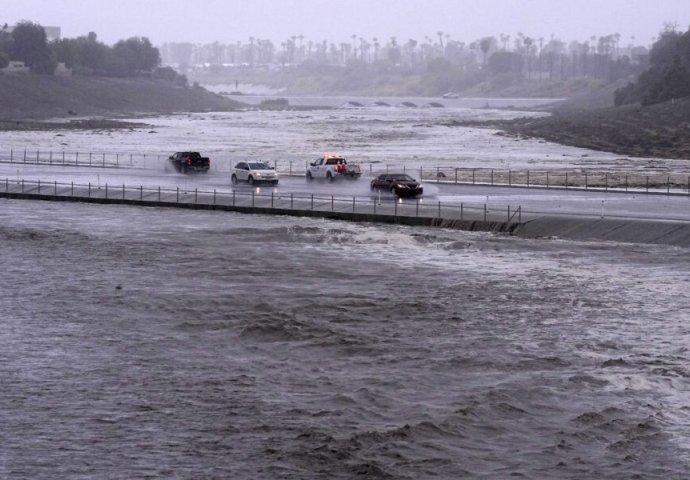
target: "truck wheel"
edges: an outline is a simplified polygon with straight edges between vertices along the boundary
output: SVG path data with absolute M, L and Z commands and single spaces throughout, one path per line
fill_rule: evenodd
M 308 171 L 306 174 L 306 178 L 307 182 L 311 182 L 313 179 L 311 172 Z
M 233 185 L 236 185 L 238 182 L 237 178 L 235 174 L 234 173 L 231 177 L 231 181 Z
M 249 185 L 253 185 L 254 183 L 254 181 L 253 176 L 250 175 L 247 180 Z

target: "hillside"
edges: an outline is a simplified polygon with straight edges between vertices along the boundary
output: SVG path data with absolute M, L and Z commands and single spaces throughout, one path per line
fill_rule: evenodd
M 70 77 L 59 77 L 44 75 L 0 76 L 0 121 L 36 120 L 60 117 L 79 116 L 116 116 L 187 111 L 226 111 L 242 107 L 241 103 L 215 94 L 199 87 L 180 87 L 169 81 L 146 78 L 111 78 L 74 76 Z
M 532 136 L 567 145 L 612 152 L 630 156 L 690 159 L 690 96 L 682 99 L 648 106 L 632 105 L 594 109 L 554 108 L 553 116 L 534 119 L 523 119 L 505 122 L 495 122 L 491 125 L 515 135 Z

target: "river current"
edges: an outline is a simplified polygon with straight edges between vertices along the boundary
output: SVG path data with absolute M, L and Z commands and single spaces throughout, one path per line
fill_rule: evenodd
M 0 479 L 332 479 L 531 478 L 681 479 L 690 476 L 690 341 L 690 257 L 687 250 L 663 246 L 522 239 L 460 231 L 217 212 L 10 200 L 0 200 Z

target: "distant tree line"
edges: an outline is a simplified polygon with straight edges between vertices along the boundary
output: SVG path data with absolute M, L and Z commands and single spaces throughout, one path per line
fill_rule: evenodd
M 565 42 L 553 36 L 549 39 L 535 38 L 519 33 L 513 38 L 506 34 L 481 38 L 468 43 L 454 40 L 446 33 L 440 31 L 434 36 L 426 36 L 422 42 L 412 38 L 401 44 L 395 36 L 383 42 L 378 38 L 366 39 L 353 34 L 351 42 L 330 43 L 326 41 L 314 42 L 306 39 L 301 35 L 293 36 L 276 46 L 271 40 L 250 37 L 248 43 L 238 42 L 230 44 L 215 43 L 203 45 L 188 43 L 167 43 L 160 46 L 163 64 L 171 65 L 183 71 L 204 68 L 219 71 L 230 68 L 285 69 L 336 67 L 378 73 L 417 74 L 436 73 L 448 89 L 460 88 L 481 78 L 493 75 L 509 76 L 516 80 L 559 80 L 582 76 L 613 80 L 641 71 L 646 64 L 648 49 L 642 46 L 634 46 L 634 36 L 624 45 L 620 35 L 593 36 L 584 42 Z
M 52 74 L 55 70 L 57 63 L 64 63 L 67 68 L 71 68 L 74 74 L 113 77 L 130 77 L 148 74 L 186 83 L 186 77 L 178 75 L 172 68 L 159 68 L 161 61 L 159 50 L 152 45 L 147 37 L 134 37 L 119 41 L 111 47 L 99 41 L 96 34 L 92 32 L 85 36 L 60 39 L 48 42 L 45 30 L 38 24 L 24 20 L 11 29 L 5 24 L 0 31 L 0 68 L 7 66 L 10 60 L 23 61 L 35 74 Z
M 674 26 L 667 26 L 651 49 L 649 60 L 649 69 L 640 74 L 636 82 L 632 82 L 615 92 L 614 99 L 616 105 L 639 103 L 643 105 L 648 105 L 690 96 L 690 29 L 684 33 L 678 32 Z

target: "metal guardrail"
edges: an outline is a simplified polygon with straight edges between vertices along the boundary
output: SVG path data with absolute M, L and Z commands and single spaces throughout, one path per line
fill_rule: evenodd
M 184 188 L 143 187 L 143 186 L 79 184 L 50 181 L 15 179 L 5 178 L 0 185 L 0 193 L 43 196 L 47 198 L 93 199 L 130 201 L 163 204 L 218 206 L 281 210 L 351 213 L 355 214 L 384 215 L 466 221 L 501 222 L 521 222 L 522 210 L 520 206 L 503 206 L 463 202 L 459 203 L 427 202 L 423 198 L 407 199 L 385 199 L 357 196 L 329 196 L 284 194 L 279 192 L 261 193 L 261 189 L 254 189 L 250 192 L 207 190 Z

